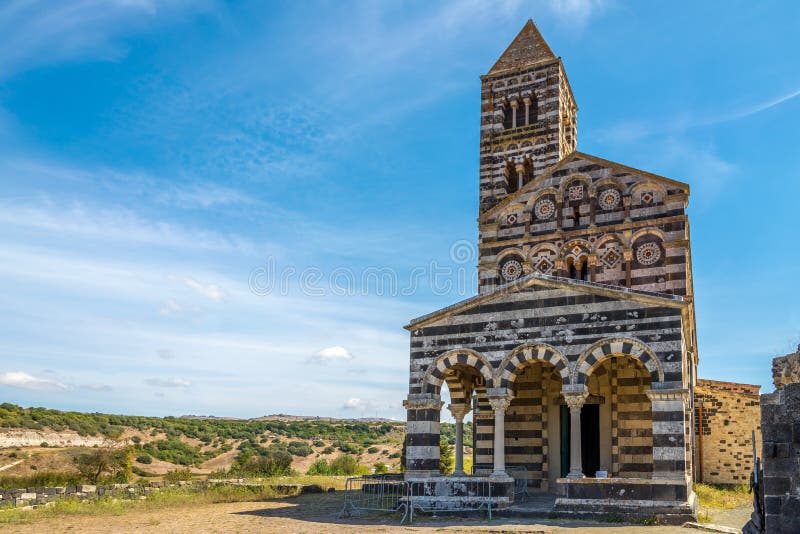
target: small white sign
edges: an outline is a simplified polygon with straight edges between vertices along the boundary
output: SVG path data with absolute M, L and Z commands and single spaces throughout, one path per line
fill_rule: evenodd
M 596 471 L 595 477 L 598 478 L 608 478 L 608 471 Z

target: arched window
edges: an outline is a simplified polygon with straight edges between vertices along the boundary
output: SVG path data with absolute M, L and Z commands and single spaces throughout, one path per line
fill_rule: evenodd
M 509 161 L 506 165 L 505 173 L 507 185 L 506 190 L 508 194 L 515 192 L 519 189 L 520 185 L 520 177 L 513 162 Z
M 503 129 L 511 129 L 513 126 L 513 114 L 511 104 L 507 102 L 503 105 Z

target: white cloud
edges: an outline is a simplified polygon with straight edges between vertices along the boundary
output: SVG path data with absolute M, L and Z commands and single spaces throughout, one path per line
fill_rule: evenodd
M 187 380 L 187 379 L 171 377 L 172 378 L 149 378 L 144 381 L 151 386 L 165 388 L 186 388 L 191 386 L 191 381 Z
M 217 302 L 224 300 L 227 295 L 217 284 L 204 284 L 192 278 L 187 278 L 183 280 L 187 286 L 193 289 L 210 300 Z
M 43 391 L 66 391 L 71 389 L 70 387 L 53 379 L 37 377 L 20 371 L 8 372 L 0 373 L 0 384 L 16 388 Z
M 343 409 L 348 410 L 366 410 L 372 407 L 374 403 L 358 398 L 350 398 L 343 404 Z
M 350 351 L 344 347 L 340 346 L 331 346 L 322 349 L 313 355 L 309 360 L 316 362 L 350 361 L 354 358 Z

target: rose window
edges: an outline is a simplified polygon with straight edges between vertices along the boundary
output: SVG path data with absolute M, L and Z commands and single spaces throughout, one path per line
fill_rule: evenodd
M 619 205 L 621 200 L 621 196 L 618 190 L 614 189 L 607 189 L 600 194 L 599 203 L 601 208 L 605 210 L 611 210 L 617 208 Z
M 653 265 L 661 259 L 661 250 L 657 243 L 651 242 L 650 243 L 646 243 L 638 247 L 636 251 L 636 257 L 638 262 L 642 265 Z
M 507 281 L 512 281 L 517 279 L 521 276 L 522 272 L 522 266 L 520 262 L 516 260 L 509 260 L 502 266 L 501 271 L 501 276 Z
M 543 220 L 547 220 L 553 217 L 555 210 L 555 205 L 551 200 L 547 199 L 542 199 L 537 201 L 534 207 L 534 212 L 537 218 Z

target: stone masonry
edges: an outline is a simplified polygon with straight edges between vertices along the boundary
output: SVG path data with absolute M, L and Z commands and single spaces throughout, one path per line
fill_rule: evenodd
M 800 373 L 800 345 L 797 352 L 773 360 L 773 373 L 776 389 L 774 393 L 761 395 L 761 424 L 763 437 L 762 454 L 763 469 L 764 519 L 763 525 L 767 534 L 794 534 L 800 532 Z M 745 532 L 758 532 L 758 526 L 751 522 L 745 528 Z
M 752 432 L 756 431 L 756 445 L 758 450 L 761 444 L 759 386 L 709 380 L 699 379 L 694 390 L 696 448 L 697 462 L 696 469 L 700 471 L 695 479 L 700 482 L 725 485 L 740 485 L 747 484 L 754 466 Z

